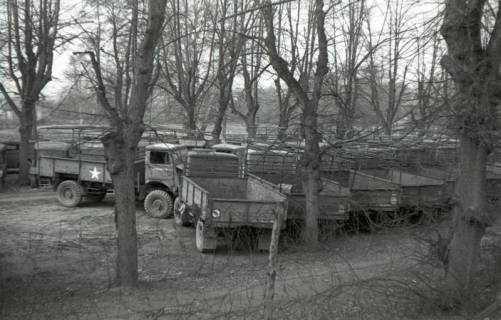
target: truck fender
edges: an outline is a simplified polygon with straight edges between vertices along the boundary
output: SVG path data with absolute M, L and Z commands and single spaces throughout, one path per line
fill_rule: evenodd
M 141 187 L 140 186 L 139 195 L 139 200 L 144 200 L 145 198 L 152 190 L 159 189 L 171 194 L 172 196 L 172 192 L 170 188 L 162 183 L 156 182 L 151 182 L 147 184 Z

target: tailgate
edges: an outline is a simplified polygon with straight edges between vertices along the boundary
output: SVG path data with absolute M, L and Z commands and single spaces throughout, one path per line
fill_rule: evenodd
M 287 210 L 285 202 L 254 201 L 248 200 L 224 199 L 211 199 L 209 205 L 211 212 L 211 223 L 215 226 L 224 227 L 247 226 L 266 227 L 271 228 L 276 216 L 279 212 L 283 212 L 285 216 Z M 219 210 L 219 216 L 212 213 L 216 210 Z

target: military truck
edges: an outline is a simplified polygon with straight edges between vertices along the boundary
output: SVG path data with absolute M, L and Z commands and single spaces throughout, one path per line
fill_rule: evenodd
M 206 151 L 189 152 L 178 196 L 174 205 L 174 215 L 176 223 L 186 225 L 194 222 L 196 229 L 195 235 L 197 249 L 201 252 L 213 251 L 225 235 L 243 227 L 252 229 L 256 232 L 258 249 L 263 250 L 268 249 L 271 236 L 271 230 L 276 216 L 280 211 L 286 216 L 287 208 L 287 197 L 274 188 L 271 184 L 251 176 L 241 176 L 241 168 L 238 157 L 232 154 Z
M 41 186 L 51 186 L 56 189 L 58 200 L 63 206 L 70 207 L 78 206 L 83 200 L 98 201 L 102 200 L 113 187 L 111 178 L 108 172 L 102 145 L 96 142 L 84 143 L 75 150 L 75 146 L 64 142 L 38 142 L 35 147 L 36 155 L 29 172 Z M 144 200 L 145 211 L 152 217 L 163 218 L 172 214 L 173 201 L 178 192 L 179 176 L 176 172 L 182 169 L 182 165 L 187 153 L 186 146 L 162 143 L 145 146 L 145 151 L 138 152 L 135 170 L 136 179 L 135 184 L 136 198 L 140 201 Z

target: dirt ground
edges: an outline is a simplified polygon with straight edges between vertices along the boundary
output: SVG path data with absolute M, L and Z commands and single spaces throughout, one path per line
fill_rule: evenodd
M 75 209 L 59 206 L 52 191 L 11 191 L 0 195 L 0 319 L 262 319 L 262 305 L 267 273 L 268 254 L 250 251 L 243 245 L 221 247 L 213 254 L 201 254 L 195 249 L 193 228 L 177 227 L 171 219 L 160 220 L 147 217 L 139 204 L 137 208 L 140 284 L 136 289 L 121 289 L 114 286 L 115 231 L 113 215 L 113 196 L 108 196 L 103 203 L 87 204 Z M 393 229 L 373 234 L 339 235 L 323 242 L 320 248 L 308 249 L 289 243 L 282 246 L 279 258 L 280 269 L 277 276 L 275 319 L 443 319 L 412 293 L 413 282 L 401 284 L 408 280 L 405 276 L 417 261 L 419 245 L 414 237 L 430 228 L 415 227 Z

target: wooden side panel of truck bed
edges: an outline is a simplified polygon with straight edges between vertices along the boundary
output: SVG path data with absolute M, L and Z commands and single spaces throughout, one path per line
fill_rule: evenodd
M 198 177 L 188 177 L 184 176 L 182 180 L 181 197 L 182 201 L 188 205 L 196 216 L 205 214 L 206 221 L 215 227 L 227 227 L 250 226 L 266 228 L 271 228 L 275 217 L 275 213 L 280 210 L 286 214 L 287 208 L 287 198 L 279 192 L 255 179 L 251 177 L 246 179 L 224 177 L 220 178 Z M 212 215 L 213 210 L 218 210 L 219 215 Z
M 273 224 L 276 215 L 280 212 L 285 212 L 286 208 L 283 202 L 277 202 L 249 200 L 227 199 L 211 199 L 210 202 L 209 207 L 220 212 L 220 218 L 211 218 L 211 226 L 219 227 L 255 226 L 256 227 L 271 228 Z
M 53 177 L 57 175 L 76 176 L 82 181 L 86 181 L 104 183 L 112 183 L 111 178 L 106 168 L 106 164 L 103 162 L 94 162 L 80 161 L 76 159 L 70 159 L 50 157 L 40 157 L 38 166 L 39 170 L 37 174 L 41 177 Z

